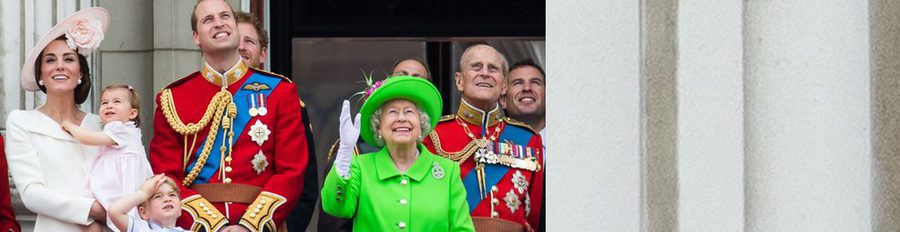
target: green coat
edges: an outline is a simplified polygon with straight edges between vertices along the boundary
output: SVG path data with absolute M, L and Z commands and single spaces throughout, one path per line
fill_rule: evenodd
M 352 157 L 349 180 L 339 176 L 334 168 L 328 173 L 322 190 L 321 199 L 324 211 L 333 216 L 354 219 L 353 228 L 359 231 L 475 231 L 466 201 L 466 192 L 460 177 L 459 165 L 448 159 L 434 155 L 419 144 L 420 156 L 405 174 L 398 172 L 386 148 L 377 152 Z

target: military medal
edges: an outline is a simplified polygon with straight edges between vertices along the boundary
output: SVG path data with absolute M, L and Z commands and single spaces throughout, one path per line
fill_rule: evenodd
M 436 179 L 441 180 L 444 176 L 444 170 L 439 166 L 440 165 L 436 162 L 433 163 L 432 176 Z
M 266 157 L 261 150 L 254 156 L 254 157 L 252 161 L 251 162 L 253 168 L 259 176 L 266 168 L 269 164 Z
M 506 206 L 509 208 L 511 213 L 515 213 L 515 212 L 519 207 L 521 204 L 521 202 L 518 196 L 519 195 L 516 195 L 512 189 L 505 195 L 504 200 L 506 202 Z
M 475 156 L 476 161 L 491 164 L 497 164 L 500 160 L 496 153 L 493 152 L 493 146 L 490 141 L 482 138 L 483 139 L 478 139 L 473 141 L 476 147 Z
M 524 211 L 525 209 L 525 214 L 526 218 L 528 215 L 529 217 L 530 211 L 531 206 L 530 208 L 531 203 L 530 202 L 530 198 L 528 194 L 525 194 L 525 201 L 524 199 L 525 206 Z
M 258 112 L 256 104 L 255 97 L 251 94 L 252 95 L 248 95 L 248 97 L 250 100 L 251 105 L 248 111 L 248 113 L 251 117 L 256 117 L 258 114 Z
M 525 192 L 528 188 L 529 183 L 528 182 L 523 174 L 518 170 L 516 170 L 516 171 L 513 176 L 512 175 L 511 181 L 514 185 L 514 189 L 515 189 L 521 194 L 525 194 Z
M 251 136 L 251 140 L 255 142 L 259 145 L 262 146 L 262 145 L 268 138 L 271 133 L 271 131 L 266 127 L 268 126 L 264 124 L 259 120 L 257 120 L 255 124 L 251 126 L 251 130 L 247 133 Z
M 267 113 L 267 108 L 265 102 L 265 95 L 261 93 L 259 95 L 259 103 L 258 114 L 261 116 L 265 116 Z

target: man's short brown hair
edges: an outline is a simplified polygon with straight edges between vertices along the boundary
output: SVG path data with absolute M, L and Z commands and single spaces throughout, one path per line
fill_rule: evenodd
M 197 32 L 197 21 L 198 21 L 196 13 L 197 6 L 202 2 L 206 0 L 198 0 L 196 4 L 194 6 L 192 12 L 191 19 L 191 27 L 193 32 Z M 231 10 L 233 14 L 234 12 L 233 7 L 231 7 L 231 5 L 226 2 L 225 2 L 229 7 Z M 223 0 L 222 0 L 223 2 L 225 1 Z
M 247 23 L 252 24 L 259 36 L 259 42 L 260 48 L 264 50 L 268 47 L 268 41 L 269 39 L 267 31 L 264 28 L 258 17 L 251 13 L 241 11 L 237 11 L 235 14 L 235 18 L 238 24 L 243 23 Z

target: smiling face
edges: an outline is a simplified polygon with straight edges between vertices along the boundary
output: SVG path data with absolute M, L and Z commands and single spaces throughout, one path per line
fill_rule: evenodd
M 382 135 L 386 145 L 411 145 L 415 146 L 421 133 L 420 116 L 420 112 L 414 103 L 410 101 L 402 99 L 395 99 L 383 104 L 381 108 L 382 113 L 379 118 L 380 124 L 377 133 Z
M 522 66 L 511 71 L 509 76 L 510 82 L 508 92 L 506 96 L 506 108 L 509 114 L 514 117 L 528 115 L 532 116 L 543 117 L 545 113 L 545 92 L 544 77 L 537 68 L 530 66 Z
M 119 88 L 105 90 L 102 94 L 99 111 L 101 122 L 105 124 L 109 122 L 116 121 L 124 122 L 131 121 L 138 116 L 138 109 L 134 108 L 130 94 L 130 90 Z
M 78 56 L 75 50 L 68 47 L 65 40 L 54 40 L 46 46 L 38 60 L 40 63 L 40 79 L 43 83 L 48 94 L 53 93 L 62 93 L 73 92 L 78 84 L 78 80 L 81 79 L 82 74 Z
M 240 40 L 239 51 L 242 58 L 252 67 L 260 68 L 265 60 L 267 55 L 266 51 L 261 45 L 260 39 L 255 27 L 250 23 L 238 23 L 239 32 L 241 33 Z
M 166 183 L 161 185 L 148 201 L 138 208 L 139 213 L 141 217 L 146 220 L 152 220 L 158 224 L 169 224 L 166 222 L 170 222 L 173 224 L 181 214 L 182 210 L 182 206 L 179 193 L 174 185 L 174 182 L 168 181 Z
M 195 44 L 199 46 L 205 55 L 213 53 L 233 51 L 238 47 L 239 38 L 238 31 L 232 8 L 225 1 L 219 0 L 206 0 L 198 3 L 194 13 L 196 21 L 196 31 L 193 32 L 193 39 Z
M 460 71 L 456 73 L 455 77 L 457 89 L 462 93 L 463 99 L 484 111 L 492 110 L 500 96 L 505 93 L 507 88 L 504 75 L 504 70 L 503 59 L 499 53 L 491 47 L 484 45 L 476 45 L 466 50 L 461 58 Z

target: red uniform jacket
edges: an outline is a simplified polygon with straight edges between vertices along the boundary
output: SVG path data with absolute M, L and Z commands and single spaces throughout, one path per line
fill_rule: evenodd
M 300 194 L 308 159 L 306 138 L 300 111 L 301 105 L 296 86 L 285 77 L 246 67 L 242 61 L 224 74 L 219 74 L 206 66 L 202 72 L 194 73 L 167 86 L 156 98 L 157 107 L 154 120 L 154 134 L 150 144 L 149 160 L 155 173 L 164 173 L 176 180 L 180 187 L 184 213 L 179 219 L 178 226 L 195 230 L 217 231 L 225 226 L 239 224 L 255 231 L 275 231 L 290 213 Z M 211 100 L 222 88 L 214 83 L 223 83 L 222 79 L 228 79 L 228 89 L 237 108 L 233 128 L 238 128 L 242 117 L 246 120 L 242 130 L 232 129 L 234 140 L 229 153 L 227 147 L 216 146 L 210 151 L 203 169 L 212 174 L 205 178 L 199 177 L 187 186 L 183 182 L 194 164 L 199 162 L 197 153 L 209 137 L 210 127 L 215 123 L 213 119 L 195 134 L 186 136 L 176 130 L 172 123 L 180 119 L 183 124 L 196 123 L 207 113 Z M 263 99 L 267 114 L 253 116 L 246 107 L 251 106 L 258 107 L 263 105 Z M 251 136 L 252 132 L 265 128 L 269 132 Z M 230 133 L 225 132 L 215 134 L 221 140 Z M 268 93 L 263 97 L 259 97 L 261 93 Z M 220 149 L 226 150 L 223 156 Z
M 461 174 L 467 193 L 467 201 L 477 230 L 479 230 L 479 219 L 488 218 L 499 219 L 520 224 L 533 230 L 538 228 L 542 203 L 544 172 L 541 166 L 543 159 L 542 142 L 540 136 L 525 124 L 501 116 L 498 109 L 488 113 L 475 109 L 463 101 L 457 114 L 444 116 L 430 135 L 424 139 L 423 143 L 432 152 L 460 162 Z M 500 154 L 499 162 L 479 160 L 476 139 L 490 139 L 495 154 Z M 480 165 L 484 165 L 481 175 L 477 170 Z M 487 125 L 484 134 L 481 125 Z
M 0 136 L 0 172 L 3 172 L 0 176 L 0 200 L 0 231 L 12 231 L 17 232 L 21 231 L 20 226 L 16 219 L 11 203 L 11 199 L 7 161 L 5 153 L 4 141 L 2 136 Z

